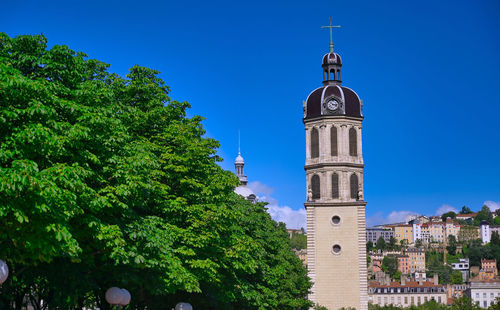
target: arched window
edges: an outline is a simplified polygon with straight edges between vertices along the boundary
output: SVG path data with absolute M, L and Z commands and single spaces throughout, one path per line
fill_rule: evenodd
M 353 173 L 350 178 L 350 197 L 353 199 L 358 199 L 358 192 L 359 188 L 358 181 L 358 176 L 354 173 Z
M 313 128 L 311 132 L 311 158 L 315 158 L 319 157 L 319 134 L 317 129 L 315 128 Z
M 312 199 L 319 199 L 321 195 L 320 192 L 320 179 L 318 175 L 313 175 L 311 179 L 312 197 Z
M 351 127 L 349 131 L 349 152 L 350 156 L 357 156 L 357 133 L 355 128 Z
M 337 128 L 334 126 L 332 126 L 330 131 L 331 145 L 331 156 L 338 156 L 337 136 Z
M 332 175 L 332 198 L 337 199 L 335 198 L 339 198 L 339 179 L 338 174 L 334 173 Z

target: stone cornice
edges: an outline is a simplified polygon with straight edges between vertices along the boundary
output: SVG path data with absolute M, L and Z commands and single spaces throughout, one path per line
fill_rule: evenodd
M 308 202 L 304 203 L 305 208 L 310 207 L 337 207 L 356 206 L 366 206 L 367 202 L 365 201 L 347 201 L 343 202 Z
M 328 119 L 341 119 L 359 121 L 363 121 L 364 117 L 354 117 L 338 115 L 322 115 L 317 117 L 311 118 L 303 118 L 303 122 L 304 124 L 315 121 L 319 120 Z
M 343 162 L 336 162 L 332 163 L 321 163 L 305 165 L 304 168 L 304 170 L 313 169 L 315 169 L 327 167 L 341 167 L 360 168 L 364 168 L 364 164 L 353 163 Z

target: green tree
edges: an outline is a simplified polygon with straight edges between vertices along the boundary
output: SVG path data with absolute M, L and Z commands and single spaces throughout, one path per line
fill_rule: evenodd
M 456 270 L 454 270 L 451 275 L 450 280 L 451 284 L 459 284 L 463 283 L 462 273 L 460 271 Z
M 447 212 L 443 214 L 442 214 L 441 218 L 443 222 L 449 217 L 453 219 L 457 218 L 456 217 L 456 213 L 452 211 L 448 211 L 450 212 Z
M 398 261 L 397 257 L 390 255 L 388 255 L 384 257 L 382 261 L 382 270 L 387 273 L 392 277 L 390 278 L 394 278 L 394 277 L 398 271 Z
M 473 213 L 471 209 L 466 206 L 463 206 L 460 212 L 460 214 L 469 214 Z
M 374 246 L 372 241 L 368 241 L 366 245 L 367 252 L 373 249 Z
M 393 237 L 391 237 L 389 241 L 388 248 L 391 250 L 397 250 L 401 248 L 398 246 L 397 239 Z
M 465 295 L 457 299 L 454 299 L 454 303 L 453 304 L 450 308 L 450 310 L 480 310 L 481 308 L 474 302 L 470 298 Z
M 300 234 L 300 233 L 293 232 L 290 241 L 291 247 L 298 250 L 305 249 L 307 248 L 307 237 L 304 233 Z
M 415 247 L 418 248 L 422 247 L 423 245 L 422 241 L 421 239 L 417 239 L 415 242 Z
M 480 210 L 474 218 L 473 223 L 476 226 L 478 226 L 484 221 L 491 225 L 492 223 L 493 225 L 493 216 L 488 206 L 484 205 L 483 206 L 481 210 Z
M 105 290 L 111 286 L 127 287 L 133 295 L 131 309 L 169 309 L 181 299 L 211 309 L 306 309 L 313 305 L 306 299 L 311 284 L 300 261 L 292 252 L 285 226 L 271 220 L 264 203 L 253 204 L 233 193 L 238 178 L 218 166 L 220 159 L 216 154 L 219 142 L 205 137 L 201 116 L 187 117 L 188 103 L 174 101 L 169 96 L 169 89 L 154 70 L 138 66 L 133 66 L 125 78 L 108 72 L 108 65 L 71 50 L 64 45 L 48 48 L 45 36 L 22 36 L 11 38 L 2 33 L 0 37 L 0 203 L 0 257 L 7 259 L 12 275 L 2 287 L 0 308 L 21 307 L 24 297 L 52 309 L 79 309 L 90 305 L 110 309 L 103 297 Z
M 448 238 L 447 242 L 447 246 L 446 248 L 449 254 L 452 255 L 456 255 L 457 245 L 457 241 L 455 236 L 453 235 L 449 235 Z
M 387 248 L 386 243 L 383 237 L 382 236 L 378 238 L 376 244 L 376 249 L 384 251 L 382 250 L 385 250 Z

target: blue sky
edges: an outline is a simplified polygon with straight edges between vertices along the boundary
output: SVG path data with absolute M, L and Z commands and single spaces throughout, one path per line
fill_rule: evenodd
M 12 35 L 44 33 L 49 39 L 49 45 L 63 44 L 110 64 L 113 71 L 123 76 L 132 65 L 138 64 L 161 70 L 161 76 L 171 88 L 172 99 L 191 102 L 191 113 L 204 116 L 207 135 L 221 141 L 219 153 L 225 160 L 221 165 L 231 171 L 238 146 L 238 130 L 241 130 L 242 154 L 246 161 L 245 171 L 252 186 L 260 197 L 269 201 L 275 218 L 287 221 L 291 227 L 299 226 L 304 216 L 305 185 L 304 160 L 305 154 L 302 103 L 310 92 L 322 84 L 321 56 L 328 51 L 329 33 L 319 27 L 328 24 L 330 15 L 342 28 L 334 32 L 335 49 L 343 58 L 343 84 L 355 90 L 364 102 L 363 152 L 366 166 L 364 180 L 368 225 L 391 220 L 398 220 L 408 213 L 434 214 L 440 209 L 460 208 L 463 204 L 478 210 L 486 200 L 494 208 L 500 203 L 500 96 L 500 4 L 497 0 L 465 1 L 128 1 L 37 1 L 3 0 L 0 12 L 0 30 Z

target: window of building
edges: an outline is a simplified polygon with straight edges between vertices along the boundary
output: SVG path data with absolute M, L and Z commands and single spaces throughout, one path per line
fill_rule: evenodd
M 412 295 L 411 297 L 410 301 L 411 299 L 411 303 L 413 306 L 414 302 L 414 298 Z
M 404 298 L 404 304 L 408 304 L 408 298 L 406 295 Z
M 354 172 L 350 177 L 350 197 L 354 199 L 359 199 L 358 194 L 359 187 L 358 178 L 357 176 Z
M 312 194 L 312 198 L 315 199 L 319 199 L 321 195 L 320 192 L 320 177 L 317 175 L 313 175 L 311 179 Z
M 476 297 L 478 300 L 479 296 L 479 293 L 476 293 Z
M 438 296 L 438 302 L 441 303 L 442 301 L 441 296 Z
M 311 158 L 315 158 L 319 157 L 319 133 L 317 129 L 315 128 L 313 128 L 311 132 Z
M 483 307 L 486 308 L 488 307 L 487 302 L 488 301 L 483 301 Z
M 357 136 L 356 129 L 352 127 L 351 127 L 349 131 L 349 152 L 350 156 L 357 156 Z
M 332 126 L 330 130 L 331 144 L 331 156 L 338 156 L 337 136 L 337 128 L 334 126 Z
M 337 173 L 333 173 L 332 176 L 332 198 L 339 198 L 339 177 Z

